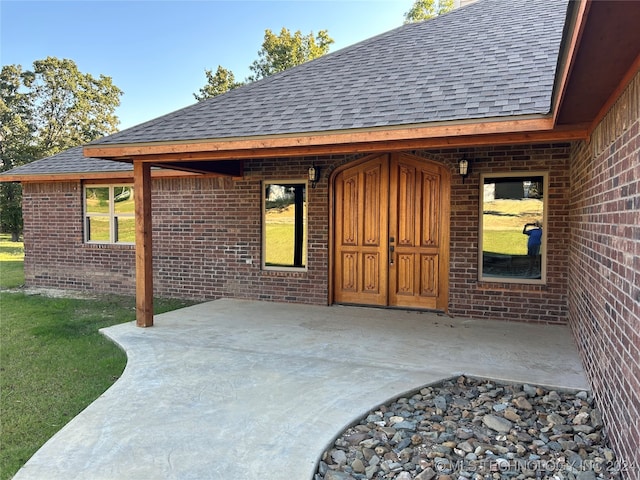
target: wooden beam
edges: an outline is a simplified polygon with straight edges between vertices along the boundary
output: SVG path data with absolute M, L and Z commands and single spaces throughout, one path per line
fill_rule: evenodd
M 151 165 L 142 162 L 134 161 L 134 168 L 135 219 L 136 223 L 135 237 L 136 265 L 136 323 L 138 327 L 153 327 L 153 268 L 152 255 L 151 182 Z
M 213 161 L 237 159 L 276 158 L 324 155 L 385 152 L 440 148 L 475 147 L 494 145 L 513 145 L 546 142 L 561 142 L 587 139 L 589 125 L 578 125 L 574 126 L 558 128 L 552 131 L 528 132 L 498 134 L 481 136 L 435 138 L 423 138 L 408 140 L 365 142 L 350 144 L 334 144 L 287 147 L 253 148 L 231 150 L 199 151 L 180 153 L 165 153 L 147 154 L 134 157 L 126 157 L 130 162 L 132 158 L 158 165 L 169 163 L 176 167 L 178 162 Z
M 472 121 L 457 123 L 397 126 L 386 128 L 357 129 L 333 132 L 312 132 L 307 134 L 273 135 L 213 139 L 194 141 L 174 141 L 134 144 L 98 144 L 84 146 L 84 155 L 89 157 L 108 158 L 123 158 L 147 155 L 170 154 L 180 157 L 187 153 L 218 152 L 227 152 L 226 158 L 232 158 L 227 153 L 233 151 L 261 151 L 269 149 L 302 149 L 313 147 L 340 146 L 343 150 L 352 145 L 395 142 L 409 142 L 428 139 L 439 139 L 437 143 L 457 144 L 461 137 L 479 137 L 500 134 L 516 135 L 537 132 L 551 132 L 553 128 L 553 117 L 537 117 L 516 120 L 510 119 L 476 122 Z M 210 157 L 203 160 L 215 158 Z

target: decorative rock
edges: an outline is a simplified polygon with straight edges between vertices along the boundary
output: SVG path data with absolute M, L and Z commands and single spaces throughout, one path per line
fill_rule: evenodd
M 380 442 L 379 440 L 373 439 L 367 439 L 360 442 L 360 446 L 364 447 L 365 448 L 373 448 L 377 446 Z
M 572 423 L 575 425 L 583 425 L 587 423 L 590 419 L 590 414 L 586 412 L 579 412 L 574 418 Z
M 578 399 L 586 401 L 588 400 L 588 392 L 584 391 L 580 391 L 575 395 Z
M 557 407 L 560 403 L 561 399 L 559 395 L 556 391 L 550 391 L 547 395 L 542 397 L 542 403 L 549 405 L 553 407 Z
M 517 422 L 521 420 L 521 418 L 514 410 L 510 409 L 506 409 L 503 414 L 504 418 L 508 420 L 513 422 Z
M 375 451 L 369 448 L 363 448 L 362 451 L 364 457 L 370 464 L 371 462 L 371 461 L 375 455 Z
M 404 417 L 397 415 L 393 416 L 392 415 L 389 419 L 389 424 L 393 426 L 394 425 L 398 423 L 402 422 L 405 420 Z
M 515 397 L 512 402 L 518 409 L 525 410 L 532 410 L 533 408 L 530 402 L 524 397 Z
M 595 428 L 595 429 L 599 429 L 603 427 L 603 422 L 601 412 L 597 409 L 593 409 L 590 413 L 591 426 Z
M 417 427 L 417 423 L 416 422 L 406 421 L 401 421 L 401 422 L 394 424 L 394 428 L 398 430 L 406 430 L 415 431 Z
M 467 441 L 463 442 L 462 442 L 457 445 L 457 448 L 465 452 L 469 453 L 474 451 L 474 447 Z
M 565 419 L 561 416 L 558 414 L 554 412 L 547 416 L 547 423 L 551 425 L 561 425 L 565 423 Z
M 351 475 L 345 472 L 330 470 L 329 470 L 324 477 L 324 480 L 356 480 Z
M 365 471 L 365 466 L 361 460 L 357 458 L 352 462 L 351 466 L 354 472 L 357 473 L 364 473 Z
M 487 414 L 482 418 L 482 422 L 489 428 L 498 432 L 509 432 L 513 426 L 512 422 L 504 418 L 500 417 L 491 414 Z
M 346 430 L 321 457 L 314 480 L 373 480 L 385 478 L 399 480 L 528 480 L 538 477 L 542 480 L 600 480 L 599 470 L 590 473 L 591 468 L 616 462 L 614 453 L 606 444 L 601 413 L 593 407 L 593 398 L 588 392 L 560 393 L 529 385 L 509 385 L 463 377 L 428 387 L 379 407 L 365 415 L 360 423 Z M 619 474 L 610 480 L 620 480 Z
M 594 471 L 582 471 L 576 476 L 577 480 L 596 480 L 596 475 Z
M 345 452 L 341 450 L 333 450 L 331 453 L 331 457 L 334 463 L 338 465 L 342 465 L 346 464 L 347 460 L 347 456 Z
M 367 438 L 367 435 L 363 433 L 356 433 L 356 434 L 345 436 L 344 439 L 348 445 L 349 445 L 353 446 L 358 444 Z
M 594 430 L 594 428 L 589 425 L 574 425 L 573 428 L 574 432 L 579 432 L 587 434 L 591 434 Z
M 379 468 L 377 465 L 373 465 L 373 466 L 366 467 L 365 472 L 366 478 L 370 479 L 374 477 L 379 470 Z
M 415 477 L 415 480 L 431 480 L 436 476 L 436 472 L 430 467 L 428 467 L 428 468 L 424 470 Z
M 603 451 L 604 457 L 607 462 L 611 462 L 614 460 L 615 456 L 615 455 L 611 449 L 607 448 L 606 447 Z
M 441 395 L 439 395 L 434 398 L 434 404 L 436 408 L 442 410 L 446 410 L 447 408 L 447 398 Z
M 566 454 L 567 463 L 574 468 L 579 468 L 582 466 L 583 460 L 581 456 L 577 453 L 572 451 L 567 451 Z

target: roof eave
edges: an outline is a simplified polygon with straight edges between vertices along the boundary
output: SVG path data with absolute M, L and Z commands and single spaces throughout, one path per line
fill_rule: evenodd
M 586 128 L 582 125 L 555 131 L 553 115 L 530 115 L 524 116 L 423 124 L 403 125 L 321 132 L 229 138 L 155 142 L 128 144 L 101 144 L 84 146 L 84 156 L 130 161 L 137 159 L 158 163 L 180 160 L 217 160 L 247 158 L 260 158 L 280 156 L 297 156 L 342 153 L 351 153 L 412 148 L 431 148 L 482 145 L 501 143 L 526 143 L 534 141 L 571 140 L 586 138 Z
M 0 183 L 20 182 L 25 183 L 64 182 L 93 181 L 128 181 L 133 182 L 133 168 L 130 170 L 125 170 L 106 172 L 74 172 L 54 173 L 6 174 L 0 175 Z M 153 178 L 179 177 L 188 177 L 195 176 L 202 177 L 203 175 L 199 173 L 165 169 L 153 169 L 151 173 Z M 221 176 L 219 175 L 209 175 L 212 176 Z

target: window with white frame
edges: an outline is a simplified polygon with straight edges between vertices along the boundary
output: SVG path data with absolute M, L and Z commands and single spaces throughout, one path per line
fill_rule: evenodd
M 91 243 L 117 244 L 115 243 L 131 244 L 135 243 L 135 205 L 133 185 L 85 185 L 84 190 L 84 232 L 85 242 Z

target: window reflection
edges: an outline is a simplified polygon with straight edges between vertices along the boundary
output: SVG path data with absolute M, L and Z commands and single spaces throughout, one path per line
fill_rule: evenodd
M 307 247 L 306 214 L 306 183 L 278 183 L 264 182 L 264 200 L 263 223 L 264 228 L 263 245 L 263 267 L 269 269 L 298 268 L 306 268 Z
M 482 176 L 482 205 L 480 278 L 486 280 L 527 283 L 543 283 L 546 269 L 544 252 L 545 198 L 546 174 L 542 173 L 523 176 L 502 175 Z
M 84 186 L 85 235 L 85 241 L 99 243 L 135 243 L 135 207 L 134 190 L 132 185 L 102 185 L 100 186 Z

